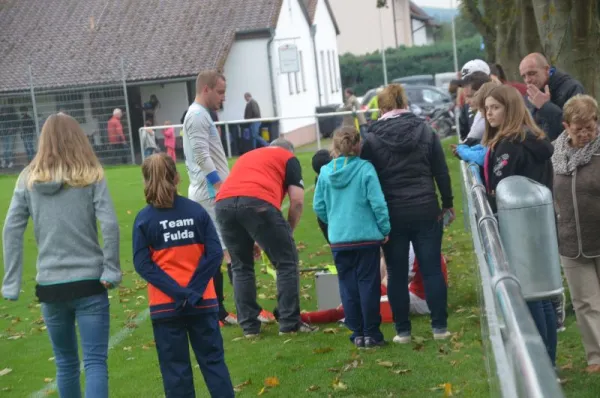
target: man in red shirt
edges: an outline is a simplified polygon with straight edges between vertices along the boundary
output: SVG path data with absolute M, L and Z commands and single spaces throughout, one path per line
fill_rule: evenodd
M 256 300 L 256 286 L 254 264 L 255 243 L 264 250 L 277 272 L 277 282 L 280 335 L 301 332 L 311 332 L 318 330 L 302 322 L 300 318 L 298 256 L 293 236 L 293 232 L 300 220 L 304 201 L 304 187 L 300 163 L 294 155 L 293 145 L 287 140 L 280 138 L 272 142 L 270 146 L 253 150 L 240 157 L 231 170 L 229 176 L 223 183 L 216 197 L 216 211 L 217 221 L 221 228 L 223 240 L 230 253 L 232 261 L 233 281 L 239 323 L 243 330 L 244 336 L 250 338 L 257 337 L 260 332 L 261 323 L 257 318 L 261 310 Z M 286 194 L 290 197 L 290 204 L 287 221 L 283 216 L 281 209 L 282 202 Z

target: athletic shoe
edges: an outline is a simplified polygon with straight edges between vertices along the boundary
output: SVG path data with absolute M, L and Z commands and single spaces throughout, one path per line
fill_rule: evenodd
M 261 336 L 260 335 L 259 333 L 247 333 L 249 334 L 244 334 L 244 336 L 245 338 L 250 340 L 253 339 L 257 339 Z
M 285 332 L 281 331 L 279 333 L 280 336 L 290 335 L 300 333 L 313 333 L 318 331 L 319 329 L 318 327 L 309 325 L 309 324 L 302 322 L 300 322 L 300 323 L 296 330 L 289 331 Z
M 261 323 L 266 324 L 271 324 L 276 322 L 276 319 L 273 313 L 271 313 L 265 310 L 262 310 L 257 318 Z
M 365 348 L 369 349 L 374 348 L 382 347 L 387 345 L 387 342 L 384 340 L 380 340 L 378 341 L 373 338 L 369 337 L 365 337 L 364 344 Z
M 451 337 L 453 335 L 446 329 L 435 329 L 434 328 L 433 333 L 434 340 L 445 340 Z
M 223 322 L 224 325 L 237 325 L 238 323 L 237 317 L 235 314 L 231 313 L 229 313 L 225 318 L 220 321 Z
M 354 342 L 353 342 L 356 347 L 360 349 L 363 348 L 365 348 L 365 339 L 361 336 L 357 336 L 356 338 L 355 336 Z
M 410 333 L 406 333 L 404 334 L 400 334 L 396 335 L 393 339 L 393 342 L 397 344 L 410 344 L 412 339 Z

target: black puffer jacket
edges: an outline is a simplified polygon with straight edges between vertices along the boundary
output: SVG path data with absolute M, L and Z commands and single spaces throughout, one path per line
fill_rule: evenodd
M 440 209 L 435 184 L 436 182 L 441 194 L 443 208 L 453 208 L 453 200 L 451 183 L 445 156 L 438 136 L 419 118 L 411 113 L 404 113 L 398 116 L 386 119 L 381 119 L 371 125 L 361 150 L 361 158 L 371 161 L 377 171 L 388 206 L 391 217 L 408 221 L 436 219 L 439 215 Z
M 528 105 L 532 111 L 533 116 L 536 122 L 549 137 L 550 141 L 554 141 L 564 130 L 562 125 L 563 119 L 563 107 L 568 100 L 575 95 L 584 93 L 584 89 L 580 82 L 567 74 L 555 69 L 549 79 L 548 84 L 550 91 L 550 101 L 545 104 L 541 109 L 535 109 L 529 103 Z
M 496 203 L 496 189 L 499 182 L 505 178 L 516 175 L 529 178 L 546 186 L 551 190 L 553 189 L 553 168 L 551 159 L 555 149 L 548 139 L 538 139 L 532 132 L 528 132 L 524 141 L 504 139 L 498 142 L 493 150 L 488 150 L 485 161 L 484 170 L 484 177 L 489 201 L 494 214 L 497 210 Z

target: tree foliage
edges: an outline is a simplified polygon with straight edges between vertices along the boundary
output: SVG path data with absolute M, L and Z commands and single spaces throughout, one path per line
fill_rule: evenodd
M 444 73 L 454 71 L 453 47 L 451 42 L 446 42 L 433 45 L 407 48 L 403 46 L 397 49 L 387 49 L 386 54 L 386 63 L 390 80 L 397 78 L 414 75 Z M 362 94 L 371 89 L 383 84 L 382 58 L 379 51 L 362 56 L 358 56 L 350 54 L 346 54 L 340 57 L 340 65 L 343 87 L 353 87 L 357 93 Z M 459 66 L 472 59 L 485 57 L 485 55 L 480 48 L 480 36 L 457 42 L 457 51 Z
M 600 66 L 598 62 L 598 55 L 600 48 L 600 29 L 599 2 L 590 0 L 462 0 L 461 13 L 472 22 L 482 36 L 487 49 L 487 62 L 500 62 L 511 78 L 518 78 L 518 67 L 521 59 L 526 55 L 533 52 L 542 52 L 552 64 L 566 71 L 581 81 L 588 92 L 596 96 L 600 95 Z

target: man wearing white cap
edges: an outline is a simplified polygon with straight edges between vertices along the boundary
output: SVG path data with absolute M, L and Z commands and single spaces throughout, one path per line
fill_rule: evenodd
M 460 87 L 464 87 L 464 83 L 468 83 L 468 78 L 474 74 L 484 73 L 489 76 L 490 74 L 490 69 L 487 63 L 479 58 L 465 63 L 461 70 L 461 79 L 458 83 Z M 466 103 L 460 108 L 459 121 L 459 132 L 461 141 L 463 141 L 467 136 L 471 128 L 475 114 L 471 114 L 469 105 Z

